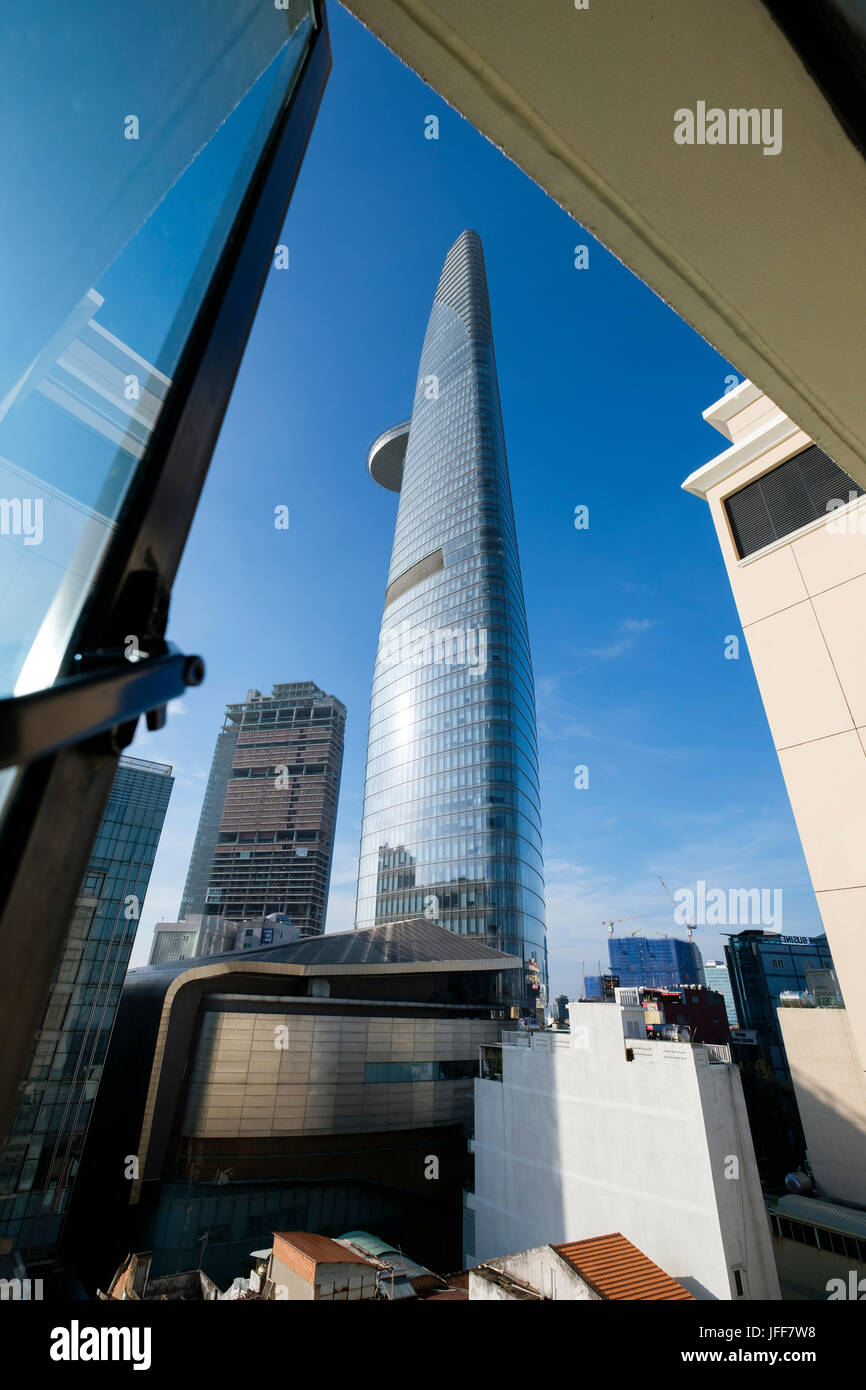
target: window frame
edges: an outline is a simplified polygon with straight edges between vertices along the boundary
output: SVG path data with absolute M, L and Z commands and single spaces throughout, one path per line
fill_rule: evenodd
M 171 590 L 320 103 L 331 66 L 330 42 L 323 0 L 313 0 L 314 25 L 307 50 L 260 155 L 183 350 L 171 388 L 150 441 L 140 479 L 123 508 L 112 545 L 74 631 L 57 682 L 42 693 L 0 701 L 1 765 L 15 770 L 0 829 L 0 1006 L 6 1029 L 0 1060 L 0 1129 L 5 1128 L 31 1048 L 121 752 L 131 742 L 142 713 L 153 730 L 163 726 L 167 702 L 204 677 L 201 659 L 182 656 L 164 641 Z M 126 633 L 135 632 L 149 660 L 132 665 L 121 656 Z M 76 652 L 92 655 L 93 669 L 82 677 L 73 661 Z

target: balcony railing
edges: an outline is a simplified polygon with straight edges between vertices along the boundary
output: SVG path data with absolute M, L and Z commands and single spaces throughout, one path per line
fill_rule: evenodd
M 503 1030 L 501 1046 L 530 1048 L 537 1051 L 550 1052 L 560 1050 L 565 1051 L 570 1049 L 570 1035 L 543 1031 L 524 1033 Z

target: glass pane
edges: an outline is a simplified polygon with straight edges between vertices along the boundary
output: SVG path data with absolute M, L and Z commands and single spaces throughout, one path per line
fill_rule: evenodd
M 313 29 L 312 0 L 185 0 L 178 6 L 147 0 L 132 12 L 112 0 L 95 0 L 67 15 L 52 8 L 34 11 L 31 0 L 9 0 L 1 21 L 0 127 L 4 152 L 4 248 L 0 273 L 0 695 L 29 693 L 54 682 L 88 589 L 95 583 L 123 505 L 147 464 L 147 445 L 214 269 L 270 130 L 300 71 Z

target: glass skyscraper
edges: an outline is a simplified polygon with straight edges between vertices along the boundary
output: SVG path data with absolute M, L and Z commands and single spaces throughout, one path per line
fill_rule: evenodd
M 704 972 L 708 989 L 716 990 L 723 995 L 728 1023 L 732 1029 L 739 1029 L 739 1024 L 733 990 L 727 965 L 724 961 L 709 960 L 704 963 Z
M 790 1071 L 777 1017 L 780 995 L 784 992 L 800 993 L 808 988 L 807 970 L 834 968 L 826 933 L 814 937 L 793 936 L 752 928 L 729 934 L 725 950 L 740 1027 L 757 1032 L 761 1054 L 782 1082 L 790 1081 Z
M 54 1259 L 87 1130 L 173 784 L 171 766 L 124 756 L 120 761 L 87 868 L 5 1144 L 0 1147 L 0 1235 L 22 1254 L 29 1269 Z
M 609 937 L 608 942 L 610 968 L 612 973 L 618 976 L 622 987 L 645 987 L 674 988 L 680 985 L 706 985 L 700 950 L 693 942 L 676 938 L 662 938 L 654 940 L 637 935 L 629 938 Z
M 526 1010 L 546 1001 L 547 961 L 534 689 L 481 243 L 475 231 L 464 231 L 447 254 L 427 327 L 410 421 L 385 432 L 371 449 L 368 466 L 376 482 L 400 495 L 372 693 L 356 919 L 358 928 L 421 914 L 455 932 L 473 935 L 523 960 L 522 985 L 504 1003 Z

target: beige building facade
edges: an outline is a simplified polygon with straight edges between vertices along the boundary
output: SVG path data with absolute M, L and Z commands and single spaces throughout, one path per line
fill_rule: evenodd
M 704 418 L 725 436 L 730 446 L 684 481 L 683 487 L 708 502 L 847 1008 L 778 1011 L 816 1177 L 829 1195 L 866 1203 L 864 1080 L 866 1061 L 866 495 L 752 382 L 744 381 L 704 412 Z
M 866 1204 L 866 1076 L 854 1042 L 848 1010 L 832 1008 L 780 1008 L 777 1015 L 795 1089 L 813 1174 L 820 1193 L 833 1200 Z
M 730 447 L 684 481 L 683 488 L 708 501 L 840 982 L 861 1063 L 866 1062 L 866 615 L 866 498 L 845 474 L 835 480 L 827 467 L 819 480 L 831 497 L 813 488 L 814 518 L 793 494 L 797 477 L 767 476 L 814 449 L 811 439 L 748 380 L 706 410 L 703 417 L 730 441 Z M 759 479 L 766 485 L 763 496 L 748 496 L 740 505 L 754 513 L 765 508 L 759 524 L 778 533 L 749 554 L 741 554 L 731 500 Z M 749 537 L 760 538 L 754 526 Z

